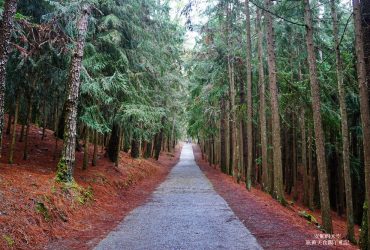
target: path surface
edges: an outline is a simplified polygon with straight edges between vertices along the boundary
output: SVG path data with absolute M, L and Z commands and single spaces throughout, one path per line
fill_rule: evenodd
M 262 249 L 254 237 L 237 218 L 223 198 L 215 192 L 210 182 L 203 174 L 195 162 L 192 148 L 189 144 L 184 146 L 179 163 L 174 167 L 166 181 L 159 186 L 148 203 L 133 210 L 120 224 L 117 228 L 98 244 L 95 249 L 146 249 L 238 249 Z

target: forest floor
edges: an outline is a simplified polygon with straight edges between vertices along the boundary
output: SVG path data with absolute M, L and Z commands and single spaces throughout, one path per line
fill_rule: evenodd
M 348 245 L 347 242 L 343 242 L 346 234 L 346 223 L 345 218 L 338 217 L 334 212 L 333 217 L 334 234 L 336 246 L 325 246 L 311 245 L 314 243 L 318 244 L 321 237 L 327 237 L 313 224 L 299 216 L 299 212 L 303 210 L 311 214 L 320 222 L 320 211 L 317 210 L 313 212 L 297 204 L 289 205 L 285 207 L 272 198 L 270 195 L 258 189 L 252 188 L 251 193 L 246 189 L 244 183 L 236 183 L 232 177 L 224 174 L 217 168 L 209 165 L 206 161 L 202 159 L 202 155 L 198 145 L 193 145 L 194 153 L 198 165 L 213 185 L 215 189 L 227 202 L 233 211 L 247 228 L 257 239 L 259 244 L 265 249 L 328 249 L 358 249 L 358 247 L 353 245 Z M 309 245 L 306 240 L 310 241 Z M 358 226 L 356 230 L 358 233 Z
M 86 171 L 82 170 L 83 152 L 76 152 L 77 159 L 75 173 L 75 178 L 77 185 L 67 188 L 61 185 L 56 184 L 54 180 L 57 161 L 53 159 L 55 143 L 53 131 L 47 130 L 45 139 L 41 141 L 41 133 L 42 129 L 35 126 L 31 126 L 29 138 L 29 158 L 26 162 L 23 158 L 24 143 L 19 142 L 20 126 L 17 126 L 17 141 L 13 165 L 7 164 L 10 135 L 4 136 L 3 156 L 0 163 L 0 249 L 90 249 L 109 233 L 131 210 L 144 203 L 158 185 L 163 182 L 171 169 L 178 162 L 181 146 L 178 146 L 174 153 L 163 152 L 158 162 L 152 159 L 144 160 L 145 159 L 132 160 L 127 153 L 120 153 L 120 164 L 118 168 L 106 158 L 100 146 L 98 166 L 94 167 L 90 165 Z M 58 141 L 58 153 L 62 146 L 62 141 Z M 90 147 L 90 154 L 94 148 Z

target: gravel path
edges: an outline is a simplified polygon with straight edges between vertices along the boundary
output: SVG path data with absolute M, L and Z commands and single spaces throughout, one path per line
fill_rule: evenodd
M 135 209 L 123 220 L 117 228 L 98 244 L 95 249 L 123 249 L 127 250 L 142 249 L 235 249 L 262 249 L 254 237 L 237 218 L 223 198 L 215 192 L 210 182 L 203 174 L 195 162 L 191 145 L 187 144 L 183 149 L 179 163 L 174 167 L 166 181 L 157 188 L 149 202 Z

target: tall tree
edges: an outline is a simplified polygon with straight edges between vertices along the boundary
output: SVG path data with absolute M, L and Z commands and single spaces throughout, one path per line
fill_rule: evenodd
M 1 158 L 2 144 L 2 140 L 4 124 L 4 116 L 5 112 L 4 108 L 5 96 L 6 72 L 6 66 L 8 61 L 8 57 L 10 46 L 10 40 L 13 27 L 14 26 L 13 21 L 17 8 L 17 0 L 5 0 L 4 6 L 2 20 L 0 24 L 0 156 Z
M 227 134 L 227 118 L 226 103 L 226 99 L 225 94 L 222 94 L 220 104 L 221 115 L 220 124 L 220 167 L 222 172 L 226 174 L 227 172 L 227 145 L 226 141 L 227 139 L 226 132 Z
M 355 242 L 354 231 L 353 206 L 352 197 L 352 187 L 351 180 L 349 151 L 350 149 L 349 142 L 348 121 L 347 108 L 345 98 L 345 89 L 343 81 L 343 69 L 340 48 L 340 44 L 338 26 L 339 28 L 338 22 L 336 2 L 335 0 L 330 0 L 331 10 L 331 14 L 333 21 L 333 27 L 334 43 L 336 55 L 336 67 L 338 87 L 339 99 L 341 118 L 342 145 L 343 169 L 345 189 L 346 206 L 347 222 L 347 237 L 351 242 Z
M 263 34 L 261 22 L 261 10 L 257 8 L 256 28 L 258 43 L 257 47 L 258 53 L 259 81 L 260 93 L 259 91 L 260 105 L 259 114 L 260 126 L 261 146 L 262 168 L 262 186 L 265 190 L 270 191 L 269 179 L 268 172 L 268 158 L 267 160 L 268 154 L 267 132 L 266 119 L 266 114 L 265 83 L 265 79 L 263 57 Z
M 249 4 L 249 0 L 246 0 L 245 3 L 246 27 L 246 56 L 247 78 L 247 134 L 248 144 L 247 148 L 248 156 L 247 160 L 246 179 L 246 186 L 249 191 L 251 188 L 251 176 L 253 161 L 253 111 L 252 88 L 252 66 L 251 62 L 252 58 L 251 33 L 250 12 Z
M 321 111 L 320 90 L 317 74 L 317 70 L 316 59 L 313 35 L 312 15 L 309 0 L 304 0 L 304 10 L 306 26 L 306 39 L 308 58 L 309 69 L 312 100 L 312 104 L 314 124 L 315 138 L 317 161 L 318 176 L 320 193 L 320 200 L 322 220 L 323 227 L 326 232 L 331 233 L 332 231 L 332 224 L 330 204 L 329 189 L 325 154 L 324 135 L 322 125 Z
M 84 4 L 81 8 L 81 14 L 77 24 L 78 34 L 77 40 L 72 58 L 70 73 L 68 84 L 68 95 L 65 104 L 65 110 L 66 112 L 65 117 L 64 142 L 61 159 L 58 164 L 57 171 L 57 181 L 64 182 L 73 182 L 73 171 L 75 163 L 76 134 L 77 111 L 80 83 L 80 76 L 86 38 L 89 18 L 91 11 L 91 6 L 88 4 Z
M 370 181 L 369 177 L 370 171 L 370 113 L 369 102 L 368 85 L 367 87 L 365 56 L 364 50 L 363 35 L 361 23 L 361 13 L 360 4 L 359 0 L 353 0 L 353 9 L 355 32 L 355 43 L 357 62 L 357 73 L 359 89 L 360 104 L 361 120 L 363 135 L 363 144 L 365 179 L 365 189 L 367 204 L 370 200 Z M 370 249 L 370 230 L 367 229 L 370 224 L 369 208 L 363 213 L 367 213 L 367 224 L 365 221 L 367 232 L 367 238 L 366 245 L 367 249 Z
M 268 57 L 269 79 L 270 96 L 272 116 L 272 131 L 273 153 L 273 186 L 272 193 L 274 197 L 281 202 L 285 203 L 283 184 L 282 158 L 281 147 L 281 137 L 280 122 L 279 103 L 278 94 L 276 62 L 275 48 L 274 37 L 273 18 L 270 11 L 272 4 L 272 0 L 265 0 L 265 7 L 267 11 L 264 12 L 265 14 L 267 34 L 267 47 Z

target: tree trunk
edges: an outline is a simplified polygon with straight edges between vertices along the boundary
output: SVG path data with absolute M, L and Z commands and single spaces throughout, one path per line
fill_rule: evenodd
M 291 144 L 292 152 L 292 167 L 293 183 L 292 181 L 293 189 L 293 195 L 294 201 L 297 201 L 298 200 L 298 196 L 297 177 L 297 147 L 296 139 L 297 141 L 296 130 L 296 125 L 295 112 L 293 112 L 292 115 L 292 146 Z
M 229 117 L 230 115 L 229 124 L 229 148 L 230 146 L 229 164 L 228 175 L 232 175 L 236 173 L 234 172 L 236 163 L 235 160 L 235 141 L 236 137 L 235 135 L 236 131 L 235 114 L 235 89 L 233 79 L 232 81 L 233 76 L 233 72 L 232 68 L 233 68 L 231 60 L 229 55 L 228 59 L 229 71 Z
M 262 165 L 262 187 L 265 191 L 270 192 L 271 187 L 269 186 L 268 167 L 268 161 L 267 157 L 268 151 L 267 147 L 268 147 L 267 137 L 266 116 L 265 81 L 263 58 L 263 35 L 261 21 L 261 10 L 257 8 L 257 21 L 256 30 L 258 38 L 258 64 L 259 70 L 260 102 L 259 118 L 260 124 L 261 147 Z
M 12 118 L 13 118 L 11 112 L 12 111 L 9 111 L 8 120 L 6 132 L 7 135 L 9 135 L 11 130 Z
M 66 118 L 66 103 L 64 103 L 62 110 L 61 115 L 58 121 L 58 126 L 56 132 L 57 130 L 57 137 L 60 139 L 64 139 L 64 134 Z
M 246 120 L 244 116 L 242 116 L 241 121 L 241 125 L 240 142 L 241 146 L 240 149 L 241 161 L 242 162 L 241 166 L 243 166 L 243 170 L 244 178 L 246 179 L 247 168 L 248 160 L 248 154 L 247 147 L 248 149 L 247 130 L 247 124 Z M 239 79 L 239 85 L 240 89 L 239 90 L 240 104 L 242 107 L 243 111 L 246 106 L 245 88 L 243 79 Z M 220 128 L 223 129 L 224 131 L 224 128 Z M 224 110 L 220 111 L 223 112 L 223 111 Z
M 144 153 L 144 158 L 147 158 L 151 157 L 152 153 L 152 149 L 153 145 L 152 141 L 148 141 L 150 142 L 147 142 L 146 149 Z
M 18 94 L 16 97 L 15 115 L 14 118 L 14 124 L 13 126 L 12 137 L 9 152 L 9 158 L 8 162 L 9 164 L 13 164 L 13 157 L 16 140 L 16 131 L 18 120 L 19 110 L 19 106 L 20 98 Z
M 278 96 L 278 91 L 276 75 L 276 64 L 275 49 L 274 38 L 273 19 L 271 14 L 266 11 L 265 15 L 267 27 L 267 37 L 268 57 L 269 75 L 269 79 L 271 102 L 272 119 L 273 153 L 273 167 L 274 171 L 273 175 L 274 179 L 273 190 L 273 197 L 278 200 L 282 203 L 286 203 L 285 202 L 283 187 L 282 159 L 281 150 L 281 138 L 279 109 Z M 271 0 L 265 0 L 265 5 L 268 10 L 271 8 L 272 2 Z
M 170 153 L 172 150 L 170 150 L 175 148 L 175 135 L 176 121 L 176 117 L 174 117 L 173 120 L 173 124 L 171 132 L 171 134 L 169 142 L 169 149 Z
M 171 152 L 171 137 L 170 133 L 168 133 L 167 146 L 167 152 Z
M 2 153 L 2 143 L 3 139 L 4 117 L 5 112 L 4 108 L 5 96 L 6 65 L 8 61 L 8 55 L 10 47 L 10 40 L 13 27 L 14 26 L 13 21 L 14 16 L 16 12 L 17 6 L 17 0 L 5 0 L 3 11 L 2 20 L 0 24 L 0 158 Z
M 246 56 L 247 78 L 247 153 L 248 157 L 247 158 L 247 169 L 245 178 L 246 180 L 246 188 L 251 191 L 251 176 L 253 161 L 253 111 L 252 88 L 252 67 L 251 62 L 252 58 L 251 37 L 251 31 L 249 0 L 245 0 L 245 4 L 246 26 Z
M 331 6 L 331 13 L 333 21 L 333 27 L 334 43 L 336 55 L 336 67 L 340 108 L 341 116 L 342 148 L 343 166 L 343 171 L 345 190 L 346 206 L 347 228 L 347 237 L 351 242 L 355 242 L 354 231 L 353 206 L 352 193 L 351 179 L 350 166 L 349 138 L 348 119 L 346 103 L 345 96 L 345 90 L 343 82 L 343 72 L 342 61 L 340 51 L 340 46 L 338 26 L 338 22 L 336 6 L 336 0 L 330 0 Z
M 46 105 L 46 100 L 44 100 L 43 105 L 43 125 L 42 134 L 42 138 L 40 139 L 44 140 L 45 136 L 46 125 L 47 121 Z
M 54 132 L 55 146 L 54 151 L 53 160 L 55 160 L 59 157 L 57 157 L 58 151 L 58 111 L 59 101 L 59 97 L 58 97 L 56 102 L 55 109 L 55 114 L 54 119 L 55 117 L 54 124 Z
M 163 127 L 165 123 L 165 117 L 162 117 L 161 124 L 162 122 L 162 127 L 160 131 L 157 135 L 157 137 L 155 141 L 155 146 L 154 150 L 155 150 L 154 154 L 154 158 L 157 160 L 159 160 L 159 158 L 161 150 L 163 138 L 164 129 Z
M 320 94 L 320 89 L 317 77 L 317 71 L 315 50 L 313 38 L 313 32 L 312 19 L 310 5 L 309 0 L 303 0 L 305 9 L 304 12 L 305 16 L 306 28 L 306 36 L 308 59 L 310 78 L 312 101 L 313 116 L 314 122 L 315 138 L 317 161 L 318 176 L 320 193 L 320 199 L 323 228 L 327 233 L 332 233 L 332 224 L 328 181 L 326 161 L 325 154 L 324 135 L 322 125 L 321 111 Z
M 131 147 L 131 157 L 135 159 L 139 158 L 140 156 L 140 148 L 139 144 L 140 146 L 139 139 L 138 140 L 137 136 L 133 136 Z
M 28 158 L 28 144 L 30 125 L 32 117 L 32 93 L 31 93 L 28 99 L 27 113 L 26 122 L 25 127 L 26 125 L 26 132 L 24 138 L 24 145 L 23 160 L 27 160 Z
M 117 167 L 119 167 L 120 158 L 121 146 L 120 148 L 122 138 L 123 136 L 123 132 L 121 128 L 119 128 L 118 138 L 117 147 L 117 156 L 115 161 L 115 165 L 114 163 L 115 167 L 119 168 Z
M 300 124 L 301 134 L 301 170 L 303 181 L 303 204 L 308 207 L 308 194 L 309 196 L 308 187 L 308 179 L 307 158 L 307 148 L 306 135 L 305 114 L 305 110 L 303 107 L 301 110 Z
M 97 166 L 98 149 L 98 132 L 96 131 L 94 131 L 94 146 L 93 153 L 92 166 Z
M 312 134 L 312 130 L 310 126 L 308 129 L 308 192 L 309 196 L 308 197 L 308 201 L 309 209 L 313 211 L 315 206 L 314 205 L 314 196 L 315 184 L 313 166 L 313 147 L 312 140 L 313 142 Z
M 119 125 L 115 122 L 114 121 L 112 128 L 111 134 L 108 145 L 107 152 L 109 158 L 111 162 L 116 162 L 119 152 L 119 142 L 120 130 Z
M 226 174 L 227 172 L 227 155 L 226 138 L 227 122 L 226 103 L 225 97 L 224 94 L 221 98 L 220 104 L 221 106 L 221 111 L 220 130 L 220 167 L 222 172 Z
M 363 133 L 363 150 L 364 158 L 365 180 L 365 187 L 366 199 L 369 203 L 370 199 L 370 182 L 369 178 L 370 170 L 370 116 L 369 99 L 368 88 L 366 80 L 367 74 L 366 69 L 364 48 L 362 27 L 361 26 L 361 11 L 360 7 L 359 0 L 353 0 L 354 25 L 355 25 L 355 44 L 357 60 L 357 72 L 359 88 L 360 106 L 361 118 L 361 122 Z M 370 230 L 368 230 L 367 241 L 367 248 L 370 249 Z M 370 216 L 366 216 L 367 220 L 366 226 L 370 226 Z
M 85 170 L 86 170 L 88 165 L 89 159 L 88 161 L 89 155 L 89 128 L 87 127 L 86 126 L 85 137 L 84 151 L 83 164 L 82 169 Z
M 57 168 L 57 175 L 56 180 L 62 182 L 73 182 L 73 171 L 75 164 L 76 131 L 78 98 L 79 94 L 81 66 L 84 52 L 84 48 L 88 25 L 88 20 L 90 15 L 91 9 L 90 5 L 84 4 L 82 7 L 82 12 L 79 20 L 77 24 L 78 34 L 77 41 L 72 60 L 68 85 L 68 96 L 65 103 L 66 111 L 65 119 L 64 140 L 62 155 Z

